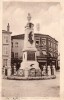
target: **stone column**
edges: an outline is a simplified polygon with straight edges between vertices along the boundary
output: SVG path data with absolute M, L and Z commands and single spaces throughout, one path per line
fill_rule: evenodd
M 49 65 L 48 66 L 48 76 L 52 75 L 51 74 L 51 69 Z
M 14 75 L 16 75 L 16 66 L 14 64 Z
M 7 76 L 11 76 L 11 66 L 8 66 L 7 71 Z
M 55 75 L 55 66 L 53 64 L 52 67 L 53 75 Z
M 46 75 L 46 66 L 43 66 L 43 75 Z

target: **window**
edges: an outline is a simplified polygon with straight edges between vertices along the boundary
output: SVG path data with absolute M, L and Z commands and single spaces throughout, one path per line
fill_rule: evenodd
M 56 43 L 56 50 L 58 50 L 58 45 Z
M 53 48 L 53 42 L 51 41 L 48 42 L 49 46 L 49 47 Z
M 4 35 L 3 40 L 3 42 L 4 44 L 9 42 L 9 40 L 8 35 Z
M 39 41 L 37 39 L 36 41 L 36 46 L 40 45 L 39 44 Z
M 48 41 L 49 46 L 50 48 L 50 41 Z
M 46 51 L 42 51 L 43 55 L 47 55 Z
M 6 36 L 3 36 L 3 42 L 5 45 L 6 41 Z
M 8 43 L 8 36 L 6 36 L 6 43 Z
M 5 46 L 3 46 L 3 55 L 7 54 L 5 52 Z
M 18 58 L 18 53 L 15 53 L 15 58 Z
M 52 41 L 51 43 L 51 48 L 52 46 Z
M 58 57 L 58 54 L 56 52 L 56 57 Z
M 13 42 L 11 44 L 13 49 Z
M 53 53 L 51 51 L 50 53 L 51 57 L 53 57 Z
M 3 65 L 6 66 L 7 66 L 7 59 L 4 59 L 3 61 Z
M 55 49 L 55 42 L 54 44 L 54 51 Z
M 3 46 L 3 55 L 8 55 L 8 46 Z
M 18 42 L 16 42 L 15 45 L 15 47 L 18 47 Z
M 45 46 L 46 44 L 46 40 L 44 39 L 42 39 L 42 46 Z
M 6 54 L 8 54 L 8 47 L 6 47 Z
M 54 54 L 54 58 L 56 56 L 55 52 Z
M 11 57 L 14 58 L 14 52 L 11 52 Z

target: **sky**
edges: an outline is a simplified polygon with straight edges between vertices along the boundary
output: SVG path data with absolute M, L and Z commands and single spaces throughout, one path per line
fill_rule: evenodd
M 37 29 L 37 24 L 38 22 L 40 26 L 40 30 L 39 33 L 46 34 L 51 36 L 57 40 L 57 41 L 61 41 L 59 39 L 60 34 L 59 36 L 60 32 L 60 17 L 61 7 L 60 2 L 17 2 L 19 1 L 15 2 L 11 1 L 13 2 L 3 2 L 3 21 L 2 19 L 3 23 L 3 30 L 6 30 L 7 26 L 7 23 L 11 24 L 10 25 L 10 30 L 12 33 L 12 35 L 22 34 L 25 33 L 25 26 L 27 23 L 27 16 L 29 12 L 31 15 L 31 21 L 34 25 L 34 31 L 35 33 L 38 32 Z

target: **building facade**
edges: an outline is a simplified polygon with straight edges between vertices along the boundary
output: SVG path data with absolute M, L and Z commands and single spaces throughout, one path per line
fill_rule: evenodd
M 10 27 L 8 22 L 7 29 L 8 30 L 2 30 L 2 57 L 3 67 L 8 66 L 6 67 L 11 66 L 11 36 L 12 32 L 10 32 Z
M 35 33 L 34 38 L 35 36 L 35 45 L 37 49 L 36 55 L 37 57 L 37 61 L 39 62 L 39 66 L 42 70 L 42 66 L 45 65 L 50 65 L 54 64 L 57 69 L 58 65 L 58 41 L 55 40 L 55 39 L 48 35 L 40 34 Z M 20 62 L 22 62 L 23 57 L 22 59 L 23 52 L 22 52 L 24 44 L 24 34 L 19 34 L 21 35 L 16 35 L 11 37 L 11 42 L 12 40 L 11 44 L 12 42 L 12 64 L 15 63 L 16 63 L 16 64 L 19 69 L 20 65 Z

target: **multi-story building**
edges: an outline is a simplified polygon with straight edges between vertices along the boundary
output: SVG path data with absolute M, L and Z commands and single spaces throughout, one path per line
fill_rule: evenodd
M 8 30 L 2 30 L 2 57 L 3 67 L 7 66 L 11 66 L 11 36 L 12 32 L 10 32 L 10 27 L 8 22 L 7 29 Z
M 37 56 L 37 59 L 41 68 L 42 68 L 42 65 L 46 65 L 44 64 L 49 65 L 54 64 L 57 69 L 58 63 L 57 65 L 58 61 L 58 41 L 55 40 L 55 39 L 48 35 L 39 34 L 35 34 L 35 41 L 38 42 L 38 46 L 36 45 L 37 50 L 39 51 L 40 55 Z
M 40 34 L 35 33 L 34 37 L 35 35 L 35 45 L 37 49 L 37 54 L 36 52 L 37 60 L 39 63 L 39 68 L 40 66 L 41 70 L 43 65 L 47 65 L 54 64 L 57 69 L 58 63 L 58 41 L 55 40 L 55 39 L 48 35 Z M 20 62 L 22 62 L 22 56 L 23 52 L 22 52 L 24 44 L 24 34 L 19 34 L 21 35 L 16 35 L 11 37 L 12 43 L 12 63 L 17 63 L 17 67 L 20 66 Z

